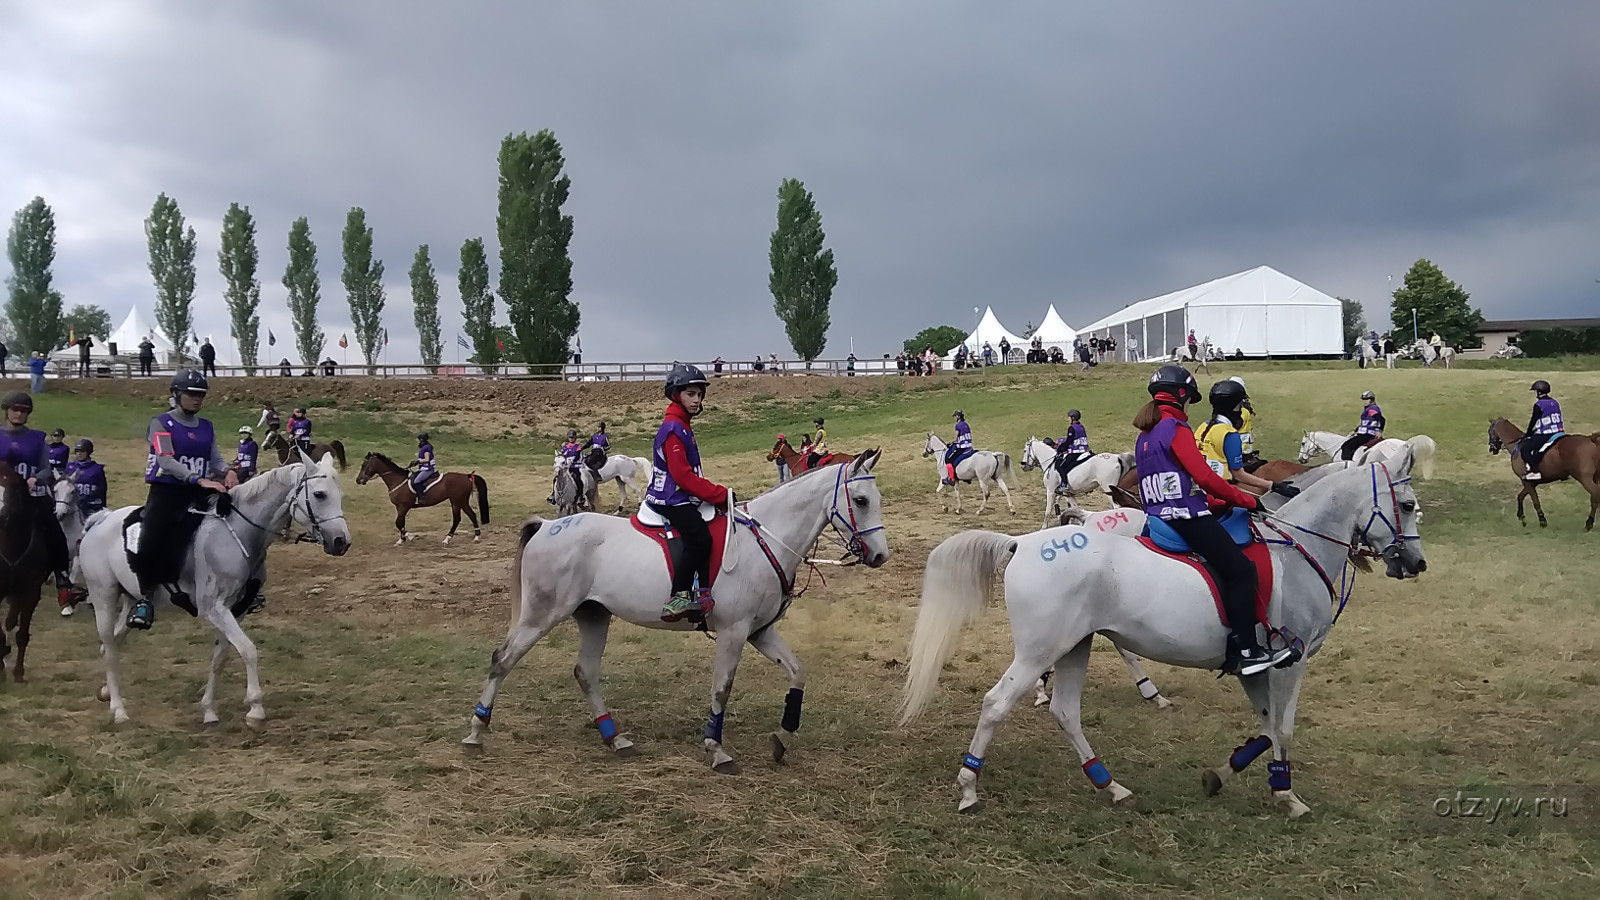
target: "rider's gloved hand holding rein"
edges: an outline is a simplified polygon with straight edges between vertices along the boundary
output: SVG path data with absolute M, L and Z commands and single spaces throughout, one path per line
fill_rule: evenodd
M 1188 423 L 1185 407 L 1201 398 L 1194 376 L 1181 366 L 1167 365 L 1155 372 L 1147 388 L 1153 398 L 1138 411 L 1132 423 L 1140 432 L 1134 452 L 1140 480 L 1140 498 L 1146 514 L 1164 521 L 1216 570 L 1222 583 L 1222 597 L 1230 625 L 1223 672 L 1244 675 L 1256 674 L 1287 660 L 1291 652 L 1287 647 L 1271 654 L 1258 645 L 1255 603 L 1257 575 L 1254 566 L 1212 513 L 1233 506 L 1254 510 L 1260 507 L 1256 497 L 1233 486 L 1209 466 Z

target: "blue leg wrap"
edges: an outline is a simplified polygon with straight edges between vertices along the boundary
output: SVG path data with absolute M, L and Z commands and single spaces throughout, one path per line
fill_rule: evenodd
M 601 737 L 604 741 L 609 742 L 617 736 L 618 730 L 610 714 L 605 714 L 595 720 Z
M 709 716 L 704 732 L 704 739 L 715 741 L 720 744 L 722 740 L 724 713 L 716 712 L 712 712 Z
M 1271 739 L 1265 735 L 1259 735 L 1234 750 L 1229 759 L 1229 767 L 1236 773 L 1248 767 L 1254 760 L 1271 747 L 1272 743 Z
M 480 703 L 475 706 L 474 714 L 476 718 L 485 724 L 489 724 L 491 719 L 492 713 L 491 707 L 486 706 Z
M 1290 762 L 1286 760 L 1282 761 L 1275 760 L 1268 763 L 1269 779 L 1269 787 L 1275 791 L 1291 789 Z
M 1083 764 L 1083 770 L 1097 789 L 1107 788 L 1112 780 L 1106 767 L 1096 757 Z
M 782 729 L 789 732 L 797 732 L 800 722 L 803 693 L 803 689 L 797 688 L 790 688 L 786 696 L 785 706 L 781 724 Z
M 962 763 L 963 767 L 971 770 L 976 773 L 980 773 L 984 760 L 969 753 L 964 755 Z

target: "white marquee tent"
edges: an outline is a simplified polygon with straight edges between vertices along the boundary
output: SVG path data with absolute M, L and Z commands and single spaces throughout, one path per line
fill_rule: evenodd
M 1142 360 L 1169 359 L 1192 328 L 1201 342 L 1209 338 L 1213 347 L 1231 356 L 1238 349 L 1247 357 L 1286 356 L 1339 356 L 1342 348 L 1342 305 L 1339 300 L 1266 266 L 1260 267 L 1130 305 L 1079 330 L 1079 335 L 1115 338 L 1120 356 L 1129 345 L 1128 338 L 1137 338 Z
M 137 357 L 139 344 L 145 337 L 149 337 L 155 348 L 156 365 L 164 366 L 172 364 L 175 357 L 173 344 L 142 317 L 136 305 L 130 311 L 121 324 L 106 339 L 107 343 L 116 343 L 119 357 Z M 101 345 L 98 352 L 109 352 L 105 345 Z
M 994 314 L 991 307 L 986 307 L 977 327 L 963 342 L 967 347 L 970 354 L 981 355 L 984 343 L 990 344 L 998 357 L 1000 351 L 999 346 L 1002 338 L 1008 340 L 1014 354 L 1025 352 L 1029 340 L 1021 337 L 1005 328 Z M 952 348 L 944 357 L 946 364 L 953 364 L 956 348 Z
M 1040 339 L 1045 350 L 1059 346 L 1067 357 L 1071 359 L 1073 343 L 1078 333 L 1064 322 L 1057 312 L 1053 304 L 1051 304 L 1042 323 L 1035 331 L 1029 340 Z

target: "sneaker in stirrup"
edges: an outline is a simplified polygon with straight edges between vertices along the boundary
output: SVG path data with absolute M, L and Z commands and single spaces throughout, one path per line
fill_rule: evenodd
M 130 628 L 142 630 L 148 630 L 153 624 L 155 618 L 153 605 L 149 600 L 141 598 L 135 602 L 130 612 L 127 623 Z
M 686 617 L 700 612 L 700 606 L 691 590 L 674 592 L 668 602 L 664 605 L 661 620 L 665 622 L 676 622 Z
M 1529 469 L 1524 475 L 1522 480 L 1529 482 L 1535 482 L 1543 480 L 1541 474 L 1536 470 Z

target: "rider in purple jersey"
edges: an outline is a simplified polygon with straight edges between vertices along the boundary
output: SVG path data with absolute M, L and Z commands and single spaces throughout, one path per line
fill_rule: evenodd
M 71 457 L 71 450 L 65 442 L 66 433 L 62 428 L 56 428 L 50 434 L 48 446 L 48 452 L 51 466 L 58 479 L 64 472 L 65 468 Z
M 74 459 L 68 462 L 64 470 L 66 476 L 73 484 L 81 514 L 86 518 L 106 508 L 108 490 L 104 466 L 92 458 L 94 446 L 90 439 L 82 438 L 77 441 L 74 450 Z
M 685 544 L 686 557 L 673 573 L 672 595 L 662 610 L 662 621 L 675 622 L 686 617 L 692 622 L 702 620 L 715 606 L 709 587 L 712 538 L 708 524 L 700 516 L 700 503 L 728 504 L 729 490 L 702 477 L 700 455 L 690 421 L 703 410 L 704 395 L 709 382 L 697 366 L 676 364 L 666 378 L 665 393 L 670 401 L 653 443 L 651 483 L 646 493 L 646 502 L 676 530 Z M 696 575 L 701 585 L 697 594 L 693 589 Z
M 1540 481 L 1542 477 L 1537 468 L 1545 449 L 1549 446 L 1551 437 L 1564 432 L 1564 423 L 1559 403 L 1549 396 L 1552 387 L 1545 379 L 1535 381 L 1530 389 L 1536 393 L 1536 399 L 1520 452 L 1527 468 L 1524 481 Z
M 9 464 L 27 482 L 33 510 L 36 533 L 42 536 L 50 555 L 50 561 L 58 589 L 58 604 L 68 608 L 83 599 L 87 593 L 72 584 L 68 571 L 70 564 L 70 553 L 65 536 L 56 517 L 51 488 L 55 479 L 44 432 L 27 428 L 27 422 L 33 410 L 32 396 L 22 391 L 10 391 L 0 401 L 5 417 L 4 426 L 0 428 L 0 460 Z
M 148 451 L 145 479 L 150 489 L 141 516 L 139 548 L 130 560 L 143 592 L 129 613 L 128 626 L 148 630 L 155 619 L 150 593 L 155 586 L 165 586 L 179 605 L 189 604 L 188 596 L 177 587 L 200 517 L 189 511 L 192 505 L 204 505 L 209 492 L 225 492 L 238 484 L 238 473 L 227 466 L 218 449 L 212 422 L 198 415 L 208 392 L 208 383 L 201 373 L 187 368 L 176 373 L 170 385 L 174 408 L 152 418 L 147 429 Z M 260 596 L 252 608 L 259 608 Z

